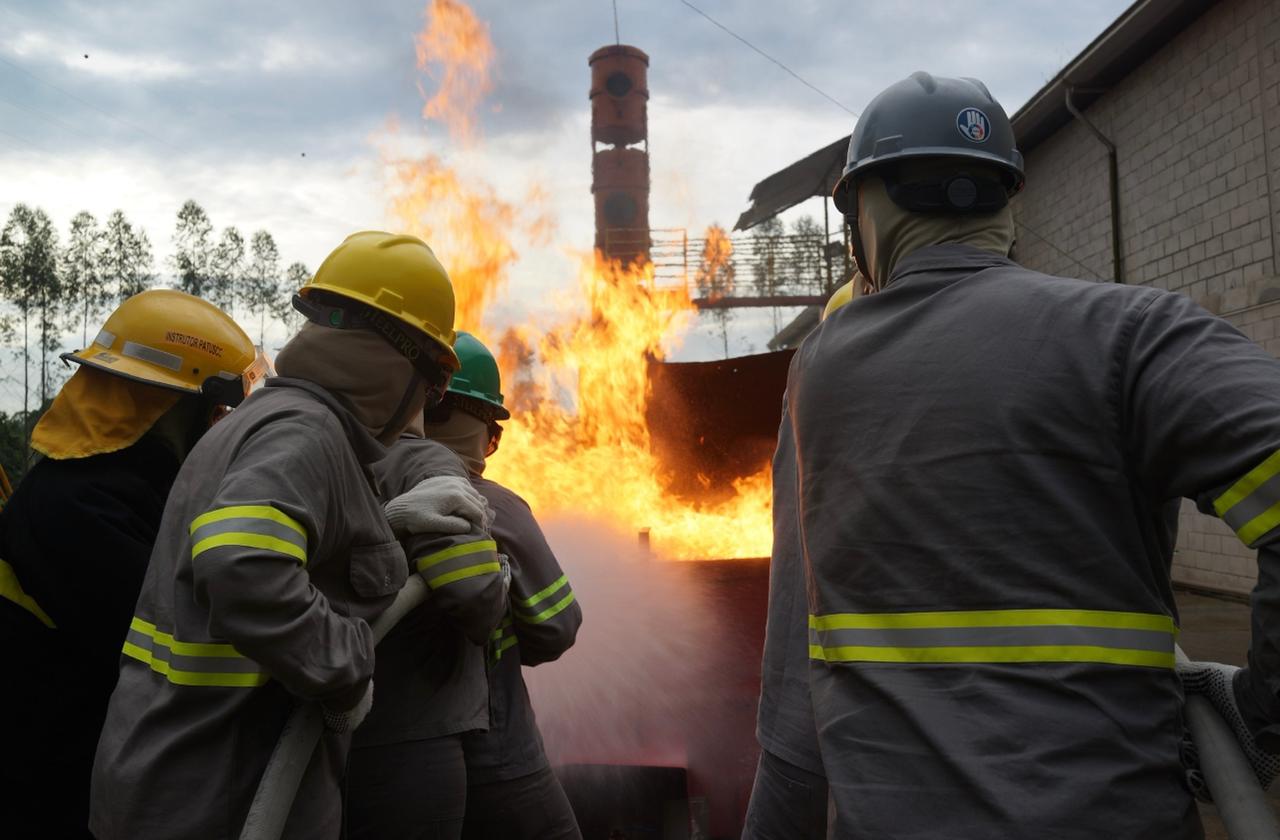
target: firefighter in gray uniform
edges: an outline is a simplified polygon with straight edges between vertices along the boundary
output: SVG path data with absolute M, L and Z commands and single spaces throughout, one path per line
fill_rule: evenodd
M 461 457 L 477 490 L 488 502 L 494 517 L 491 529 L 499 552 L 509 558 L 511 574 L 510 608 L 489 642 L 489 730 L 472 732 L 463 738 L 467 775 L 466 817 L 463 836 L 468 840 L 581 840 L 575 816 L 545 754 L 520 667 L 552 662 L 572 646 L 583 617 L 576 597 L 526 502 L 511 490 L 482 477 L 488 457 L 496 453 L 502 430 L 498 421 L 511 417 L 503 402 L 498 365 L 486 347 L 471 335 L 460 331 L 455 348 L 462 364 L 440 406 L 427 412 L 426 436 L 447 446 Z
M 381 497 L 393 499 L 386 507 L 389 522 L 402 538 L 412 571 L 422 575 L 430 590 L 429 600 L 401 621 L 380 644 L 374 676 L 379 692 L 378 701 L 355 737 L 347 780 L 347 837 L 351 840 L 391 840 L 417 838 L 455 840 L 461 835 L 466 808 L 467 776 L 462 734 L 489 727 L 489 702 L 485 645 L 507 610 L 509 572 L 497 554 L 493 536 L 482 526 L 442 543 L 434 534 L 445 525 L 398 501 L 412 488 L 431 478 L 472 489 L 460 458 L 439 442 L 424 439 L 421 413 L 385 458 L 373 466 Z
M 238 837 L 258 781 L 289 713 L 298 700 L 321 702 L 328 731 L 304 775 L 284 836 L 292 838 L 337 838 L 341 823 L 339 785 L 350 736 L 372 704 L 373 640 L 368 622 L 387 606 L 408 575 L 407 562 L 369 482 L 368 470 L 426 401 L 438 400 L 457 361 L 451 350 L 453 297 L 448 277 L 425 243 L 412 237 L 365 231 L 350 237 L 329 256 L 294 302 L 311 320 L 279 354 L 277 377 L 204 436 L 182 465 L 168 500 L 122 658 L 120 678 L 111 699 L 93 770 L 90 829 L 101 840 L 152 837 L 205 839 Z M 414 489 L 419 504 L 450 510 L 440 497 Z
M 797 461 L 796 504 L 808 587 L 812 700 L 822 757 L 835 807 L 833 835 L 842 838 L 1192 838 L 1202 833 L 1179 755 L 1182 690 L 1173 658 L 1177 616 L 1169 573 L 1180 498 L 1223 516 L 1247 544 L 1261 548 L 1250 666 L 1235 673 L 1208 663 L 1188 670 L 1188 687 L 1204 684 L 1221 711 L 1242 721 L 1237 734 L 1256 758 L 1280 748 L 1279 582 L 1273 541 L 1280 535 L 1280 364 L 1242 335 L 1183 296 L 1156 289 L 1051 277 L 1022 268 L 1007 257 L 1015 229 L 1007 201 L 1023 184 L 1022 164 L 1006 114 L 980 82 L 915 74 L 883 91 L 861 114 L 834 200 L 849 217 L 855 258 L 876 291 L 838 310 L 794 356 L 788 390 Z
M 772 467 L 773 505 L 773 544 L 771 553 L 767 623 L 763 655 L 757 733 L 761 753 L 745 820 L 743 840 L 822 840 L 827 836 L 828 792 L 818 744 L 808 684 L 808 652 L 807 607 L 795 497 L 795 452 L 784 394 L 782 417 Z M 855 277 L 834 292 L 823 311 L 821 322 L 854 297 L 863 277 L 855 272 Z

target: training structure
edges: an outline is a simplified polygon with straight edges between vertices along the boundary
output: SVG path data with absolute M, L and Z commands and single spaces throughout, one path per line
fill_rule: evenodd
M 601 48 L 590 55 L 591 87 L 592 192 L 595 206 L 595 247 L 607 258 L 627 265 L 637 261 L 646 262 L 650 259 L 649 200 L 650 176 L 647 131 L 647 72 L 649 56 L 633 46 L 615 45 Z

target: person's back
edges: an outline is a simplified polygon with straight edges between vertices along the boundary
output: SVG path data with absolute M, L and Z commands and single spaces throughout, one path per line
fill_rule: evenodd
M 79 365 L 33 428 L 30 447 L 41 454 L 0 515 L 0 626 L 19 682 L 0 699 L 0 715 L 21 723 L 7 740 L 5 765 L 0 770 L 0 799 L 9 829 L 21 836 L 87 836 L 89 785 L 95 747 L 118 671 L 120 655 L 172 483 L 187 451 L 223 410 L 239 403 L 264 370 L 249 339 L 230 317 L 209 303 L 175 290 L 159 289 L 131 296 L 112 312 L 90 346 L 61 356 Z M 193 339 L 189 344 L 172 340 L 175 335 Z
M 89 827 L 100 840 L 149 836 L 209 838 L 238 836 L 260 777 L 288 715 L 299 702 L 319 702 L 326 730 L 292 800 L 272 803 L 289 811 L 283 837 L 337 837 L 341 830 L 341 777 L 351 734 L 372 706 L 373 634 L 368 623 L 389 605 L 408 574 L 406 558 L 371 484 L 369 468 L 429 400 L 438 399 L 457 360 L 452 351 L 453 292 L 446 273 L 424 241 L 369 230 L 346 238 L 293 300 L 309 321 L 277 355 L 278 376 L 200 441 L 177 474 L 123 650 L 120 673 L 94 760 Z M 440 501 L 430 489 L 414 488 L 412 506 Z
M 487 644 L 489 709 L 488 730 L 468 733 L 463 739 L 467 780 L 463 840 L 501 837 L 510 840 L 582 840 L 570 803 L 548 763 L 521 668 L 555 661 L 573 645 L 583 616 L 576 596 L 527 503 L 514 491 L 482 476 L 489 457 L 497 453 L 503 432 L 499 421 L 511 418 L 504 405 L 498 364 L 485 345 L 469 333 L 459 332 L 455 348 L 462 364 L 440 406 L 426 413 L 425 435 L 448 446 L 461 459 L 476 490 L 486 499 L 493 516 L 491 531 L 499 554 L 508 559 L 510 574 L 509 604 Z
M 1180 760 L 1182 690 L 1204 693 L 1231 724 L 1264 787 L 1273 779 L 1280 745 L 1280 700 L 1276 695 L 1275 550 L 1280 530 L 1280 364 L 1236 330 L 1178 293 L 1049 277 L 1009 261 L 1017 229 L 1008 202 L 1025 181 L 1008 116 L 981 82 L 919 73 L 884 90 L 861 113 L 833 200 L 850 225 L 851 252 L 874 293 L 839 310 L 797 351 L 788 380 L 809 613 L 810 694 L 839 837 L 1197 837 L 1201 830 Z M 1175 666 L 1176 610 L 1169 576 L 1179 498 L 1219 515 L 1261 554 L 1249 668 L 1237 671 L 1211 662 Z
M 492 535 L 483 526 L 450 535 L 406 532 L 393 508 L 387 511 L 409 559 L 410 571 L 420 573 L 431 592 L 426 601 L 403 618 L 378 646 L 375 676 L 380 698 L 355 736 L 347 774 L 347 835 L 352 840 L 390 840 L 424 835 L 443 840 L 460 836 L 466 811 L 467 770 L 463 747 L 463 734 L 488 728 L 490 707 L 485 652 L 491 634 L 505 612 L 508 588 Z M 416 417 L 405 434 L 372 469 L 381 499 L 395 499 L 424 481 L 453 481 L 469 487 L 466 470 L 458 457 L 442 444 L 421 438 L 422 421 Z
M 110 839 L 139 831 L 188 836 L 227 837 L 237 834 L 273 744 L 296 700 L 333 700 L 345 708 L 362 694 L 373 663 L 367 623 L 386 606 L 406 576 L 406 562 L 371 491 L 360 487 L 362 465 L 382 454 L 373 438 L 354 437 L 354 422 L 322 388 L 299 380 L 276 378 L 206 436 L 178 474 L 125 647 L 121 671 L 97 754 L 93 800 L 94 832 Z M 325 781 L 340 777 L 349 738 L 326 732 L 302 786 L 303 794 L 325 793 Z M 340 801 L 318 797 L 290 825 L 290 836 L 311 836 L 340 818 Z M 190 808 L 179 817 L 171 809 L 181 790 Z M 305 568 L 305 577 L 289 574 L 289 563 Z M 310 636 L 323 634 L 327 644 L 310 646 Z M 238 768 L 210 776 L 209 767 Z
M 6 641 L 15 673 L 23 674 L 21 687 L 0 701 L 8 719 L 22 721 L 12 732 L 6 753 L 13 759 L 0 767 L 0 798 L 19 832 L 76 831 L 87 837 L 88 777 L 105 709 L 118 672 L 120 648 L 179 461 L 157 441 L 145 440 L 124 450 L 65 461 L 43 459 L 31 468 L 0 517 L 0 559 L 30 602 L 21 605 L 15 589 L 0 600 L 0 632 Z
M 854 790 L 842 802 L 865 804 L 839 822 L 865 836 L 977 837 L 1007 825 L 1010 836 L 1194 837 L 1186 819 L 1193 808 L 1178 759 L 1180 690 L 1172 668 L 1174 606 L 1168 573 L 1176 512 L 1167 488 L 1145 486 L 1136 426 L 1134 339 L 1151 307 L 1182 311 L 1191 303 L 1159 291 L 1044 277 L 978 249 L 946 245 L 920 250 L 899 263 L 888 289 L 843 309 L 797 355 L 791 384 L 800 454 L 803 537 L 816 592 L 810 644 L 817 646 L 814 691 L 821 724 L 856 713 L 876 724 L 837 744 L 839 760 L 826 762 L 832 786 Z M 843 692 L 839 711 L 823 698 L 832 688 Z M 876 398 L 844 399 L 851 392 Z
M 786 396 L 784 392 L 778 438 L 771 464 L 773 537 L 770 556 L 768 601 L 756 733 L 761 752 L 744 822 L 743 840 L 818 840 L 827 836 L 828 794 L 809 691 L 808 662 L 807 601 L 798 515 L 796 456 Z M 857 273 L 829 296 L 820 317 L 820 323 L 861 294 L 866 283 L 861 274 Z M 804 339 L 810 342 L 821 331 L 817 329 Z

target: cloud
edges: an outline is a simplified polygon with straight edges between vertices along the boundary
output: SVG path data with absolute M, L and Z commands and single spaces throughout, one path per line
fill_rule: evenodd
M 87 3 L 77 0 L 21 0 L 0 6 L 0 212 L 20 200 L 48 208 L 61 230 L 80 208 L 103 217 L 117 206 L 146 227 L 159 252 L 168 253 L 174 213 L 186 197 L 203 202 L 216 225 L 273 231 L 285 260 L 316 264 L 351 228 L 385 225 L 383 174 L 370 140 L 395 116 L 408 134 L 419 132 L 421 103 L 413 46 L 425 3 L 330 0 Z M 653 182 L 651 224 L 698 233 L 710 222 L 732 225 L 755 182 L 851 130 L 854 118 L 675 0 L 619 0 L 621 41 L 641 46 L 651 56 L 649 111 Z M 1127 0 L 1026 3 L 862 0 L 856 3 L 693 0 L 699 7 L 856 112 L 886 85 L 918 69 L 983 78 L 1011 112 L 1125 9 Z M 478 14 L 488 22 L 497 53 L 493 93 L 480 110 L 484 144 L 466 153 L 452 145 L 443 129 L 429 126 L 420 144 L 515 196 L 540 183 L 559 226 L 558 242 L 544 248 L 524 247 L 502 312 L 513 321 L 538 310 L 549 289 L 569 287 L 576 271 L 560 247 L 590 247 L 593 221 L 588 130 L 589 53 L 614 40 L 611 4 L 569 0 L 472 0 Z M 735 349 L 762 349 L 772 329 L 771 314 L 741 312 L 735 325 Z M 681 350 L 681 358 L 719 356 L 719 337 L 700 327 Z M 798 209 L 821 218 L 821 203 Z
M 65 67 L 86 72 L 91 75 L 133 82 L 146 82 L 187 78 L 195 74 L 197 68 L 161 54 L 127 54 L 100 47 L 84 46 L 85 52 L 74 54 L 47 33 L 29 30 L 3 41 L 4 50 L 19 58 L 25 59 L 52 56 Z

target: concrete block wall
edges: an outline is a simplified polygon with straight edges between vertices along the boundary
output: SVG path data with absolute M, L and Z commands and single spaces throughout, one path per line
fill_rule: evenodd
M 1280 358 L 1280 55 L 1280 4 L 1269 0 L 1222 0 L 1089 107 L 1085 115 L 1117 145 L 1125 281 L 1182 292 L 1226 319 Z M 1086 127 L 1074 120 L 1027 154 L 1028 188 L 1013 202 L 1018 228 L 1017 258 L 1027 266 L 1050 273 L 1104 281 L 1113 279 L 1107 153 Z M 1199 514 L 1188 501 L 1183 507 L 1173 576 L 1179 582 L 1237 593 L 1250 590 L 1256 579 L 1255 558 L 1219 520 Z

